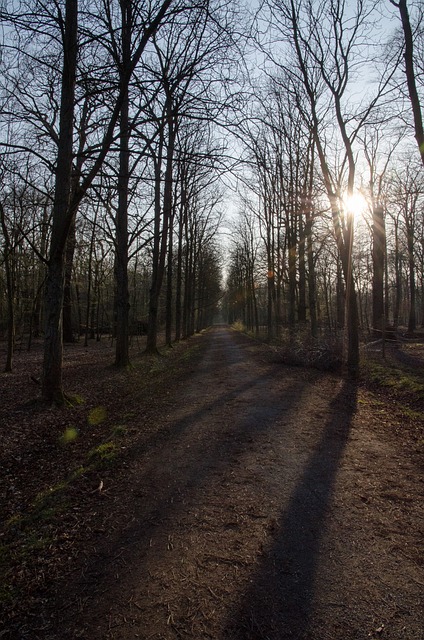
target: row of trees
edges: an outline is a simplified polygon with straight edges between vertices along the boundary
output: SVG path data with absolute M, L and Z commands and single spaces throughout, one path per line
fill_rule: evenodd
M 7 306 L 8 357 L 7 368 L 11 369 L 17 319 L 28 324 L 30 336 L 44 331 L 42 394 L 47 401 L 63 402 L 62 373 L 63 341 L 74 339 L 76 312 L 79 308 L 78 326 L 107 325 L 113 327 L 116 349 L 115 362 L 119 367 L 128 365 L 130 324 L 135 322 L 147 327 L 147 351 L 156 351 L 159 321 L 165 320 L 167 341 L 187 335 L 208 323 L 220 297 L 220 256 L 214 236 L 221 217 L 222 188 L 220 184 L 226 145 L 218 135 L 216 124 L 236 99 L 231 82 L 238 66 L 236 25 L 240 26 L 237 4 L 226 0 L 158 0 L 146 3 L 136 0 L 116 0 L 45 2 L 25 0 L 1 11 L 4 38 L 1 49 L 2 80 L 0 94 L 2 192 L 0 198 L 0 210 L 3 241 L 2 277 L 7 295 L 1 304 Z
M 324 210 L 313 221 L 312 229 L 307 214 L 301 214 L 297 219 L 281 221 L 275 229 L 274 242 L 269 256 L 263 236 L 264 221 L 254 213 L 250 203 L 239 217 L 236 242 L 231 255 L 225 304 L 229 322 L 241 320 L 248 329 L 258 334 L 265 330 L 267 339 L 273 340 L 285 326 L 294 333 L 299 326 L 316 338 L 323 333 L 333 332 L 340 335 L 345 323 L 345 291 L 340 264 L 329 227 L 331 219 Z M 424 183 L 421 169 L 413 159 L 403 167 L 402 173 L 389 173 L 384 207 L 378 213 L 383 216 L 383 228 L 387 237 L 385 243 L 372 247 L 372 211 L 361 201 L 361 219 L 356 219 L 352 263 L 357 294 L 360 325 L 365 339 L 381 339 L 382 333 L 373 319 L 380 307 L 373 299 L 374 280 L 382 281 L 383 301 L 382 321 L 388 331 L 402 327 L 412 335 L 418 326 L 424 326 L 424 221 L 423 217 Z M 293 264 L 289 268 L 288 234 L 294 234 Z M 274 271 L 268 271 L 270 257 Z M 374 256 L 377 251 L 383 252 L 384 257 Z M 377 273 L 377 265 L 384 265 Z M 267 272 L 273 281 L 266 278 Z
M 421 114 L 423 33 L 421 8 L 402 0 L 264 0 L 249 25 L 235 0 L 65 0 L 59 1 L 22 0 L 0 10 L 2 25 L 0 92 L 1 157 L 0 230 L 2 240 L 0 322 L 8 338 L 7 369 L 11 368 L 16 331 L 44 337 L 42 395 L 47 401 L 63 402 L 62 373 L 63 340 L 74 340 L 75 334 L 110 329 L 115 339 L 115 364 L 127 366 L 131 331 L 147 330 L 147 351 L 156 351 L 158 328 L 163 325 L 168 343 L 207 325 L 220 304 L 222 254 L 217 242 L 228 175 L 238 175 L 242 210 L 230 254 L 225 302 L 229 320 L 240 319 L 256 331 L 265 324 L 270 340 L 285 322 L 292 334 L 300 323 L 315 339 L 323 326 L 346 327 L 348 366 L 353 374 L 358 368 L 360 325 L 380 337 L 388 321 L 403 323 L 407 305 L 409 331 L 413 331 L 423 295 L 423 206 L 422 193 L 423 135 Z M 382 15 L 398 18 L 399 28 L 388 43 L 378 31 Z M 362 223 L 356 215 L 358 192 L 366 199 L 368 209 Z M 230 153 L 230 140 L 236 141 L 237 154 Z
M 265 323 L 269 340 L 286 323 L 292 334 L 296 326 L 309 324 L 311 337 L 317 338 L 320 327 L 346 327 L 347 361 L 351 373 L 356 374 L 359 361 L 360 326 L 369 329 L 379 339 L 390 320 L 396 326 L 406 320 L 410 332 L 416 328 L 418 293 L 422 308 L 423 286 L 423 256 L 424 192 L 422 126 L 419 96 L 423 89 L 422 75 L 423 15 L 417 8 L 413 30 L 405 2 L 359 2 L 288 0 L 284 2 L 267 0 L 260 18 L 267 26 L 260 31 L 268 36 L 260 45 L 264 60 L 262 76 L 256 82 L 257 103 L 244 122 L 242 141 L 248 173 L 242 201 L 238 238 L 231 254 L 226 302 L 230 320 L 240 317 L 252 330 Z M 402 18 L 402 28 L 384 45 L 378 41 L 378 17 L 393 4 Z M 414 134 L 419 148 L 410 144 Z M 377 45 L 385 55 L 375 54 Z

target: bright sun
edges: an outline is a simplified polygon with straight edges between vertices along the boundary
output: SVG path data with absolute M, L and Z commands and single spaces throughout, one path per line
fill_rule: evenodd
M 360 192 L 356 192 L 349 196 L 344 196 L 343 200 L 346 212 L 353 214 L 353 218 L 357 218 L 363 214 L 368 206 L 365 198 Z

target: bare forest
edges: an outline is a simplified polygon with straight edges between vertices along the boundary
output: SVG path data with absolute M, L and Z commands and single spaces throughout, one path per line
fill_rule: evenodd
M 423 640 L 422 613 L 422 456 L 424 412 L 424 9 L 419 0 L 0 0 L 0 424 L 2 443 L 0 462 L 0 639 L 212 638 L 216 640 L 375 638 Z

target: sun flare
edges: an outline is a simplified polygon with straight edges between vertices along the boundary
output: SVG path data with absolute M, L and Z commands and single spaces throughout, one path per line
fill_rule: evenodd
M 344 197 L 343 200 L 346 212 L 352 214 L 354 218 L 358 218 L 366 211 L 368 204 L 366 199 L 360 192 L 356 192 L 351 195 Z

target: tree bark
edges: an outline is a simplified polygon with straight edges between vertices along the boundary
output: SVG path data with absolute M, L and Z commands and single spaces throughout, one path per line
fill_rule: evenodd
M 126 73 L 131 61 L 131 0 L 120 0 L 122 20 L 122 53 L 121 90 L 123 98 L 119 122 L 119 137 L 120 141 L 119 162 L 118 193 L 118 206 L 116 214 L 116 239 L 115 258 L 116 306 L 116 330 L 115 363 L 116 367 L 125 367 L 129 365 L 129 308 L 128 261 L 128 199 L 129 177 L 129 97 L 128 84 L 126 80 Z
M 416 327 L 416 294 L 415 273 L 414 250 L 414 226 L 410 224 L 406 227 L 407 235 L 407 242 L 408 260 L 409 278 L 410 298 L 410 302 L 408 324 L 408 333 L 412 335 L 415 331 Z
M 0 202 L 0 215 L 1 223 L 4 239 L 4 252 L 3 250 L 6 279 L 7 305 L 7 347 L 5 368 L 5 372 L 12 372 L 13 357 L 15 342 L 15 285 L 13 273 L 13 263 L 12 256 L 14 251 L 8 230 L 6 225 L 5 212 L 2 204 Z
M 383 207 L 376 205 L 373 207 L 372 244 L 373 278 L 372 287 L 372 328 L 374 339 L 382 338 L 382 334 L 384 326 L 384 318 L 385 314 L 384 307 L 384 274 L 385 262 L 386 244 L 384 214 Z
M 63 305 L 63 339 L 65 343 L 71 343 L 75 342 L 75 338 L 72 323 L 72 275 L 74 254 L 76 245 L 76 229 L 75 218 L 71 225 L 66 245 L 65 262 L 64 304 Z
M 167 266 L 166 298 L 166 321 L 165 340 L 167 347 L 172 345 L 173 296 L 173 233 L 174 211 L 173 211 L 170 218 L 169 227 L 168 257 Z
M 311 336 L 317 338 L 318 333 L 316 294 L 316 289 L 315 266 L 313 246 L 312 235 L 313 218 L 310 212 L 308 210 L 306 214 L 305 228 L 306 246 L 308 270 L 308 295 Z
M 65 267 L 64 263 L 66 242 L 74 213 L 70 211 L 70 198 L 72 171 L 73 137 L 75 90 L 78 46 L 77 42 L 78 0 L 66 0 L 66 10 L 63 34 L 63 66 L 58 149 L 54 198 L 52 231 L 45 296 L 46 321 L 44 355 L 42 377 L 42 398 L 49 402 L 65 403 L 62 385 L 62 359 L 63 355 L 62 310 L 63 306 Z
M 407 6 L 407 0 L 400 0 L 396 2 L 393 0 L 388 0 L 399 9 L 404 36 L 405 46 L 404 56 L 405 66 L 405 72 L 407 81 L 408 91 L 412 109 L 414 124 L 415 137 L 417 142 L 420 155 L 423 165 L 424 163 L 424 132 L 422 115 L 420 102 L 416 84 L 416 80 L 414 66 L 414 48 L 413 37 L 409 14 Z
M 158 226 L 162 214 L 162 221 L 161 238 L 157 235 L 155 239 L 156 247 L 152 275 L 152 281 L 150 293 L 148 328 L 146 350 L 147 353 L 157 353 L 157 340 L 158 318 L 159 300 L 164 276 L 170 218 L 172 211 L 173 177 L 174 148 L 175 144 L 175 132 L 172 109 L 172 105 L 168 103 L 167 109 L 168 135 L 165 174 L 165 182 L 164 187 L 162 213 L 160 207 L 160 202 L 156 214 Z

